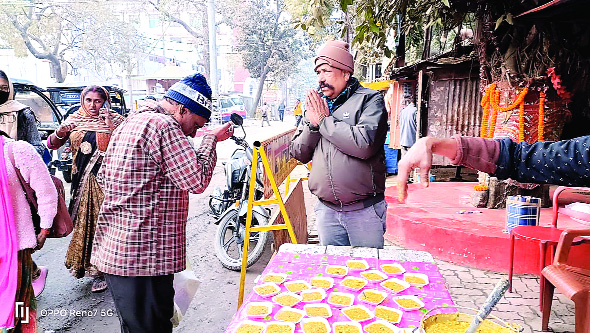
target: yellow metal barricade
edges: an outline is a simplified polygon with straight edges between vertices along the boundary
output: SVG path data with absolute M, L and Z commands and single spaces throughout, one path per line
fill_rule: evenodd
M 246 222 L 240 280 L 238 307 L 239 308 L 243 302 L 244 294 L 245 280 L 247 265 L 249 240 L 251 232 L 256 232 L 278 230 L 287 230 L 293 243 L 297 243 L 296 237 L 285 207 L 284 202 L 276 183 L 264 149 L 261 149 L 261 142 L 254 142 L 252 164 L 249 189 Z M 254 206 L 259 206 L 272 205 L 278 204 L 285 223 L 280 225 L 271 225 L 255 227 L 251 227 L 252 219 L 252 210 Z M 264 169 L 269 178 L 274 195 L 274 199 L 254 201 L 256 178 L 258 165 L 257 161 L 260 156 Z M 286 183 L 288 188 L 289 182 Z

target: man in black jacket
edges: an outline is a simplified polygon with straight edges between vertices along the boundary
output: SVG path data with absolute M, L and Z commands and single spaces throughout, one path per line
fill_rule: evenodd
M 387 114 L 382 96 L 379 92 L 362 87 L 356 78 L 352 77 L 354 62 L 347 43 L 340 41 L 330 41 L 320 50 L 315 60 L 315 71 L 318 75 L 319 91 L 311 90 L 307 93 L 305 119 L 299 126 L 293 138 L 291 149 L 292 156 L 303 163 L 313 162 L 309 180 L 309 186 L 312 193 L 319 197 L 319 201 L 315 209 L 320 241 L 321 245 L 346 245 L 382 248 L 384 244 L 385 223 L 387 206 L 384 197 L 386 170 L 384 162 L 384 145 L 387 129 Z

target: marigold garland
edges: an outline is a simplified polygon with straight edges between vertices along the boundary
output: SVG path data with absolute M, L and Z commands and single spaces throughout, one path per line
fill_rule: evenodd
M 486 90 L 481 102 L 481 104 L 484 110 L 480 135 L 483 138 L 493 138 L 498 114 L 498 112 L 506 112 L 514 110 L 517 107 L 519 107 L 519 124 L 518 141 L 520 142 L 524 141 L 524 99 L 528 92 L 528 87 L 525 87 L 517 96 L 513 103 L 504 107 L 500 106 L 500 91 L 496 91 L 496 84 L 492 83 Z M 540 95 L 539 124 L 539 137 L 542 141 L 542 136 L 544 113 L 542 107 L 544 100 L 544 94 Z
M 522 103 L 520 104 L 519 113 L 519 123 L 518 125 L 519 129 L 518 138 L 518 142 L 520 142 L 524 141 L 524 103 Z
M 538 141 L 543 141 L 544 139 L 544 108 L 545 94 L 544 92 L 540 92 L 539 103 L 539 107 L 538 128 Z
M 490 109 L 490 91 L 492 91 L 492 88 L 495 89 L 495 84 L 491 84 L 486 90 L 481 102 L 481 106 L 482 106 L 484 110 L 480 132 L 480 136 L 485 139 L 488 133 L 488 120 Z

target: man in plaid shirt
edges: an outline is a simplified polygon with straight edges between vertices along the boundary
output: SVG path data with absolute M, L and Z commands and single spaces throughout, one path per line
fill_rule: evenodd
M 184 270 L 186 261 L 186 226 L 189 202 L 188 192 L 202 193 L 209 184 L 216 162 L 216 143 L 232 136 L 233 129 L 229 123 L 204 136 L 200 147 L 195 151 L 186 135 L 194 137 L 198 128 L 202 127 L 211 115 L 211 90 L 202 75 L 196 74 L 176 83 L 168 90 L 161 103 L 151 103 L 129 117 L 114 132 L 100 172 L 100 180 L 105 195 L 97 224 L 91 261 L 105 276 L 120 319 L 122 332 L 172 332 L 173 301 L 174 295 L 173 285 L 174 273 Z

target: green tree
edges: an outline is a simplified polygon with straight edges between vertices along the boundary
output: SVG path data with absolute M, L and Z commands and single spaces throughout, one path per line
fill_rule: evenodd
M 283 78 L 288 74 L 287 68 L 295 68 L 301 58 L 308 54 L 308 45 L 301 37 L 297 36 L 297 31 L 293 29 L 290 22 L 282 16 L 285 11 L 284 3 L 280 0 L 276 2 L 276 7 L 268 5 L 265 1 L 255 0 L 246 3 L 238 0 L 229 0 L 228 7 L 233 9 L 233 15 L 227 17 L 229 25 L 239 29 L 237 50 L 242 53 L 243 63 L 254 78 L 259 78 L 258 87 L 252 108 L 248 113 L 253 116 L 260 99 L 266 77 L 278 79 Z

